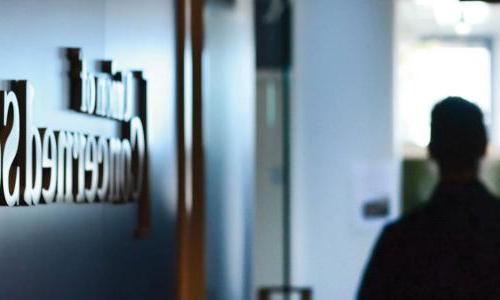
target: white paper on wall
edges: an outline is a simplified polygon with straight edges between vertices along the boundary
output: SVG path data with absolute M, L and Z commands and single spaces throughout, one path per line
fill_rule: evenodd
M 352 178 L 351 182 L 354 208 L 353 213 L 354 223 L 357 227 L 364 228 L 373 228 L 378 227 L 398 217 L 400 213 L 399 196 L 399 169 L 398 164 L 394 161 L 389 160 L 387 161 L 375 161 L 355 164 L 352 170 Z

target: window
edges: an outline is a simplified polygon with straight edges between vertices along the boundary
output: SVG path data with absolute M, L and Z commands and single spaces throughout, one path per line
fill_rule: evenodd
M 490 47 L 485 43 L 464 40 L 456 41 L 449 41 L 441 39 L 435 40 L 426 40 L 411 44 L 403 45 L 400 49 L 398 76 L 399 120 L 400 134 L 405 144 L 424 147 L 428 144 L 430 136 L 430 113 L 434 104 L 448 96 L 459 96 L 477 104 L 484 111 L 486 124 L 490 124 L 491 116 L 491 94 L 492 84 Z

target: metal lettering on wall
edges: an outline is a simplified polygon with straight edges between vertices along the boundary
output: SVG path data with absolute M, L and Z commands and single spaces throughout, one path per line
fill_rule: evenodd
M 139 230 L 145 231 L 149 225 L 147 197 L 147 140 L 143 123 L 146 119 L 146 82 L 140 71 L 112 73 L 112 61 L 100 61 L 101 71 L 97 73 L 88 72 L 85 63 L 81 57 L 80 49 L 68 48 L 65 53 L 69 62 L 70 108 L 86 114 L 113 119 L 121 123 L 120 137 L 110 138 L 77 132 L 65 131 L 56 131 L 49 128 L 38 128 L 32 125 L 34 93 L 33 87 L 26 81 L 9 81 L 9 89 L 0 91 L 0 116 L 1 120 L 0 141 L 1 184 L 0 205 L 11 206 L 47 204 L 62 202 L 89 203 L 102 202 L 123 203 L 139 200 Z

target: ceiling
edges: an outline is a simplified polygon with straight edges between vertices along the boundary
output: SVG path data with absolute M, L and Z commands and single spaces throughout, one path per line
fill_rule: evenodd
M 453 36 L 458 35 L 455 30 L 456 23 L 442 25 L 437 22 L 434 9 L 435 1 L 443 1 L 448 2 L 454 0 L 397 0 L 397 28 L 400 35 L 417 37 L 436 36 Z M 467 5 L 477 5 L 471 9 L 477 9 L 478 4 L 483 14 L 486 10 L 486 18 L 479 23 L 471 24 L 471 32 L 467 35 L 471 36 L 490 37 L 500 37 L 500 4 L 492 4 L 468 2 L 457 4 L 463 9 L 470 9 Z M 448 10 L 445 9 L 442 13 L 447 14 Z

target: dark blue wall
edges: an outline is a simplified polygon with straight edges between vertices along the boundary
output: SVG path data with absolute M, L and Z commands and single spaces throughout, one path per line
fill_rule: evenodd
M 137 204 L 116 205 L 106 204 L 57 204 L 32 207 L 0 207 L 0 299 L 172 299 L 175 286 L 175 253 L 176 179 L 174 121 L 174 0 L 84 0 L 6 0 L 0 2 L 0 79 L 28 79 L 35 87 L 35 126 L 112 136 L 116 136 L 118 127 L 116 122 L 72 112 L 67 109 L 67 85 L 64 61 L 59 50 L 63 46 L 81 47 L 90 64 L 95 59 L 114 59 L 119 69 L 144 69 L 148 82 L 149 119 L 148 123 L 151 189 L 152 233 L 144 240 L 133 239 L 133 231 L 137 222 Z

